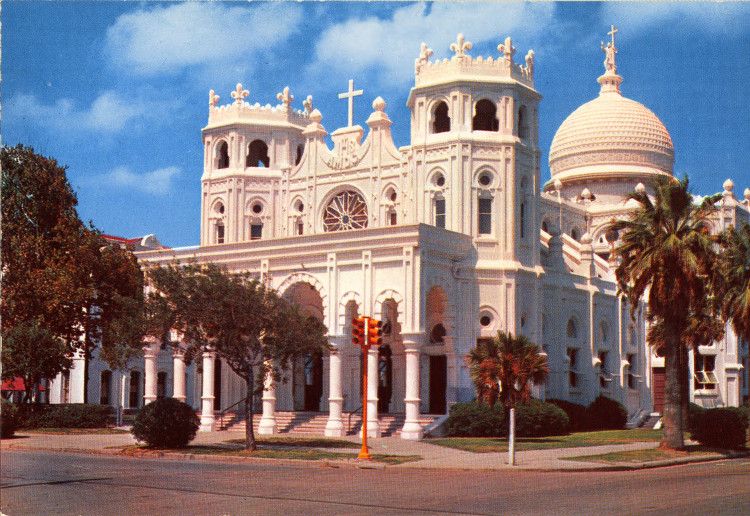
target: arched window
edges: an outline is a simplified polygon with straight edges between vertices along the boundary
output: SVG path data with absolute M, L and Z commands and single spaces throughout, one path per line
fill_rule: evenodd
M 263 223 L 259 220 L 253 220 L 250 224 L 250 240 L 258 240 L 262 238 L 263 228 Z
M 579 231 L 577 228 L 573 228 L 571 231 L 570 235 L 574 240 L 578 241 L 580 237 Z
M 572 339 L 576 339 L 578 338 L 578 334 L 577 325 L 574 319 L 570 318 L 567 324 L 566 333 L 567 337 L 571 338 Z
M 518 111 L 518 137 L 521 139 L 525 139 L 529 137 L 529 133 L 528 118 L 526 110 L 526 106 L 521 105 Z
M 429 339 L 432 344 L 444 343 L 444 338 L 447 334 L 445 327 L 442 323 L 438 323 L 431 330 Z
M 228 145 L 226 141 L 221 141 L 217 148 L 216 155 L 217 159 L 216 166 L 219 169 L 229 168 L 229 162 Z
M 393 226 L 397 225 L 397 213 L 395 209 L 390 209 L 387 214 L 388 218 L 389 224 Z
M 298 144 L 296 151 L 296 154 L 295 165 L 299 164 L 302 158 L 304 150 L 304 146 L 302 144 Z
M 448 115 L 448 107 L 445 102 L 441 101 L 436 106 L 433 111 L 433 116 L 432 133 L 438 133 L 449 132 L 451 121 Z
M 542 223 L 542 230 L 547 233 L 549 233 L 549 226 L 547 221 L 545 219 Z
M 304 231 L 304 222 L 301 220 L 303 219 L 298 219 L 297 224 L 297 234 L 299 235 L 303 235 Z
M 499 127 L 499 122 L 496 116 L 496 106 L 491 100 L 483 99 L 478 101 L 475 107 L 475 114 L 472 120 L 472 130 L 491 131 L 498 131 Z
M 436 227 L 440 228 L 445 229 L 446 225 L 446 208 L 445 199 L 441 197 L 436 197 L 434 200 L 434 222 Z
M 268 168 L 270 162 L 268 154 L 268 146 L 263 140 L 253 140 L 249 145 L 249 149 L 246 161 L 246 167 L 261 167 Z
M 478 213 L 477 217 L 478 221 L 478 234 L 491 234 L 492 230 L 492 207 L 493 201 L 492 197 L 480 197 L 478 200 Z
M 520 227 L 520 238 L 525 238 L 526 215 L 526 206 L 523 200 L 520 204 L 520 221 L 519 219 Z
M 224 224 L 220 222 L 216 224 L 215 231 L 215 243 L 218 244 L 223 244 L 225 239 L 225 231 Z

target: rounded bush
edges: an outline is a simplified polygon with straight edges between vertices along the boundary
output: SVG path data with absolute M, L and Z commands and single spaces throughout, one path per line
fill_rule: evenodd
M 3 399 L 0 403 L 0 438 L 9 438 L 13 436 L 18 425 L 17 408 L 15 404 L 7 402 Z
M 625 429 L 627 421 L 627 412 L 624 406 L 620 403 L 604 396 L 599 395 L 588 407 L 588 418 L 591 430 L 602 430 Z
M 448 436 L 465 437 L 497 437 L 505 433 L 505 420 L 502 407 L 499 403 L 492 407 L 477 401 L 465 403 L 457 403 L 452 406 L 446 424 L 446 432 Z
M 569 419 L 564 410 L 554 404 L 533 399 L 529 403 L 519 404 L 516 408 L 516 435 L 520 437 L 538 437 L 559 435 L 563 435 L 569 432 L 570 424 Z M 504 434 L 507 434 L 507 428 L 504 428 Z
M 554 404 L 563 410 L 568 417 L 570 424 L 570 432 L 580 432 L 588 430 L 590 426 L 587 407 L 582 405 L 564 400 L 556 399 L 549 399 L 547 402 Z
M 707 409 L 696 417 L 692 431 L 692 438 L 704 445 L 714 447 L 728 449 L 740 449 L 745 448 L 748 436 L 748 418 L 744 410 L 734 407 Z
M 195 436 L 199 426 L 199 420 L 194 410 L 188 405 L 178 400 L 171 398 L 163 398 L 148 404 L 141 409 L 137 415 L 131 432 L 138 441 L 144 442 L 151 447 L 176 448 L 185 447 Z

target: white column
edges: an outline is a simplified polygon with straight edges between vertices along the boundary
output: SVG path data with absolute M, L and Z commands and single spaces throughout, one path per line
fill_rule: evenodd
M 343 402 L 342 377 L 342 359 L 338 347 L 334 347 L 330 352 L 329 359 L 329 418 L 323 435 L 334 437 L 340 437 L 345 435 L 344 425 L 342 420 Z
M 199 431 L 204 432 L 208 432 L 213 430 L 215 420 L 214 409 L 214 370 L 216 354 L 212 351 L 205 351 L 202 356 L 202 379 L 201 414 Z
M 263 435 L 269 435 L 277 433 L 277 430 L 275 414 L 276 398 L 275 393 L 276 392 L 275 383 L 271 373 L 265 375 L 264 389 L 262 399 L 262 416 L 258 428 L 258 434 Z
M 420 375 L 419 360 L 420 352 L 415 341 L 404 340 L 406 364 L 405 378 L 406 380 L 405 395 L 405 423 L 401 431 L 401 438 L 409 440 L 420 440 L 423 436 L 423 429 L 419 422 L 420 400 L 419 394 L 420 390 Z
M 159 346 L 158 342 L 148 342 L 143 348 L 144 354 L 145 384 L 144 393 L 144 405 L 155 401 L 157 397 L 157 358 Z
M 173 353 L 173 398 L 183 402 L 186 402 L 186 365 L 184 359 L 184 351 L 178 348 L 176 348 Z
M 367 370 L 368 375 L 367 394 L 368 399 L 367 404 L 367 429 L 368 437 L 380 437 L 380 433 L 378 417 L 378 351 L 377 347 L 373 347 L 368 351 Z
M 63 402 L 70 403 L 84 403 L 85 389 L 86 389 L 85 374 L 86 369 L 85 365 L 86 361 L 84 351 L 77 351 L 73 357 L 71 369 L 69 371 L 69 377 L 68 388 L 69 396 L 67 401 L 63 400 Z M 88 399 L 89 403 L 98 403 L 99 400 Z

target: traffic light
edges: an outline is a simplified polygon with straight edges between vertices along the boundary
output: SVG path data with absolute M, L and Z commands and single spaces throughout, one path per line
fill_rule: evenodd
M 366 346 L 365 337 L 365 319 L 362 317 L 357 317 L 352 320 L 352 343 L 361 347 Z
M 382 321 L 377 320 L 373 319 L 369 319 L 368 334 L 368 342 L 369 346 L 378 346 L 382 344 Z

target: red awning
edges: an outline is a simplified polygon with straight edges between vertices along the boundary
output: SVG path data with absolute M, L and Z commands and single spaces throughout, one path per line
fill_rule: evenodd
M 1 390 L 6 391 L 25 391 L 25 383 L 22 377 L 15 377 L 17 378 L 3 380 Z M 39 391 L 44 391 L 45 387 L 42 385 L 39 386 Z

